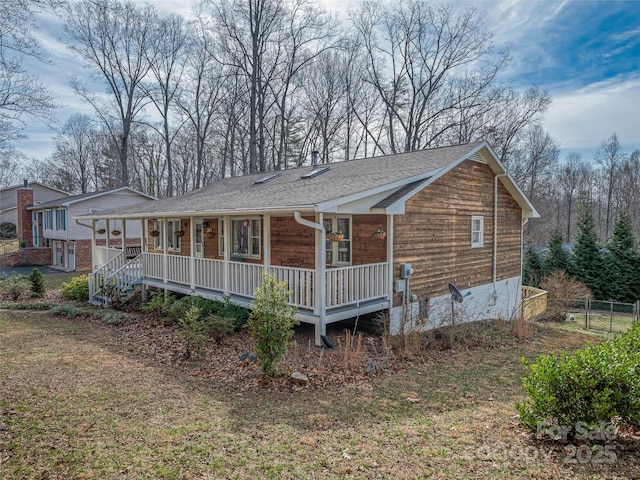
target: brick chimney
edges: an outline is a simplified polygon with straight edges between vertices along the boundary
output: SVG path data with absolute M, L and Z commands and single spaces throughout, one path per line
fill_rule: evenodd
M 25 247 L 33 247 L 32 230 L 32 212 L 26 209 L 34 204 L 34 191 L 28 186 L 28 182 L 25 178 L 23 187 L 17 190 L 17 213 L 18 215 L 17 230 L 18 241 L 25 240 Z

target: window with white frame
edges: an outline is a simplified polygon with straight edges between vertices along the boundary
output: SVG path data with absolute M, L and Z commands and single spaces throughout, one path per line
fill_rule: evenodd
M 254 258 L 260 258 L 260 240 L 261 236 L 260 227 L 260 219 L 256 217 L 252 218 L 232 219 L 230 227 L 231 243 L 232 246 L 231 255 L 236 256 Z
M 66 230 L 66 209 L 57 209 L 56 212 L 56 230 Z
M 218 251 L 219 256 L 224 256 L 226 242 L 225 241 L 225 231 L 224 220 L 219 218 L 218 223 Z
M 166 232 L 167 250 L 174 251 L 181 251 L 181 237 L 174 233 L 181 230 L 181 221 L 178 219 L 174 219 L 172 220 L 166 220 L 166 226 L 167 224 Z
M 152 238 L 154 238 L 154 249 L 157 250 L 163 250 L 163 237 L 161 233 L 162 232 L 162 220 L 155 220 L 152 222 L 152 226 L 151 231 L 159 232 L 161 234 L 159 234 Z
M 350 265 L 352 261 L 352 232 L 351 217 L 347 216 L 325 216 L 323 220 L 323 224 L 327 233 L 334 232 L 341 232 L 342 236 L 342 240 L 338 241 L 334 241 L 326 240 L 326 260 L 327 264 L 336 265 Z
M 196 219 L 194 226 L 194 233 L 195 239 L 194 243 L 195 247 L 195 257 L 199 258 L 203 258 L 204 240 L 204 232 L 203 228 L 204 228 L 202 219 Z
M 32 214 L 32 233 L 33 245 L 36 247 L 40 246 L 39 245 L 39 236 L 37 218 L 37 212 L 34 211 Z
M 52 230 L 53 228 L 53 211 L 51 210 L 45 210 L 44 219 L 44 229 L 47 230 Z
M 471 216 L 471 244 L 472 248 L 478 248 L 483 246 L 484 216 Z

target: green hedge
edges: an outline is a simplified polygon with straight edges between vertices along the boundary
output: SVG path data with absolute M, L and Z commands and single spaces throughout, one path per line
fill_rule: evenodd
M 592 430 L 613 422 L 620 425 L 640 425 L 640 325 L 636 324 L 628 331 L 598 345 L 590 345 L 570 355 L 564 352 L 558 357 L 551 354 L 540 357 L 534 365 L 522 360 L 530 373 L 522 380 L 527 399 L 515 405 L 520 415 L 520 423 L 530 430 L 537 433 L 555 431 L 563 438 L 572 438 L 585 429 Z

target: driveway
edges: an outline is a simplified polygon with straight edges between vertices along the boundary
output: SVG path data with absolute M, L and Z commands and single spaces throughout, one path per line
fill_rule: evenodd
M 38 268 L 42 274 L 48 274 L 67 273 L 63 271 L 46 266 L 18 266 L 14 267 L 0 267 L 0 278 L 4 278 L 10 276 L 14 273 L 21 275 L 27 276 L 31 273 L 34 268 Z

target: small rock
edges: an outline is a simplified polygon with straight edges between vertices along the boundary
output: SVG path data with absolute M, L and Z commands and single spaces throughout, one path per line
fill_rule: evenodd
M 407 397 L 406 400 L 407 401 L 410 403 L 419 403 L 420 401 L 420 399 L 416 397 Z
M 256 363 L 258 359 L 256 355 L 252 353 L 243 353 L 239 356 L 239 360 L 251 363 Z
M 309 381 L 307 376 L 299 372 L 293 372 L 290 378 L 292 382 L 293 383 L 301 385 L 306 385 L 310 382 Z

